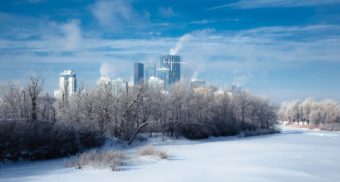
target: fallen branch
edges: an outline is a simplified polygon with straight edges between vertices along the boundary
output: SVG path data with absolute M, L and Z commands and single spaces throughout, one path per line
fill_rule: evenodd
M 137 130 L 136 131 L 133 136 L 128 143 L 129 146 L 133 141 L 141 129 L 147 125 L 150 121 L 146 121 L 148 122 L 145 122 L 139 126 Z

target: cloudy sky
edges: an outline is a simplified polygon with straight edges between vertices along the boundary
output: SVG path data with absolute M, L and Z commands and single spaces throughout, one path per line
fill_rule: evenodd
M 113 77 L 121 77 L 128 81 L 132 80 L 133 62 L 158 62 L 160 53 L 167 53 L 171 49 L 177 48 L 183 62 L 182 72 L 185 78 L 189 79 L 195 75 L 211 84 L 226 87 L 234 84 L 239 85 L 259 95 L 265 96 L 278 102 L 288 99 L 314 97 L 318 99 L 331 98 L 340 99 L 340 0 L 185 0 L 41 0 L 1 0 L 0 8 L 0 81 L 25 82 L 30 74 L 35 74 L 44 78 L 46 87 L 50 93 L 56 88 L 59 73 L 65 69 L 76 70 L 78 79 L 88 86 L 93 86 L 101 74 Z

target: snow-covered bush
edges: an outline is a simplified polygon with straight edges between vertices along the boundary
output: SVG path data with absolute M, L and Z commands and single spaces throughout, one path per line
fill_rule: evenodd
M 159 157 L 161 159 L 167 159 L 169 157 L 167 152 L 158 150 L 156 149 L 151 145 L 146 145 L 148 146 L 144 146 L 140 151 L 139 154 L 142 156 L 152 156 Z
M 124 164 L 125 156 L 123 153 L 114 151 L 90 151 L 92 152 L 88 152 L 82 153 L 66 161 L 65 164 L 66 167 L 74 167 L 79 169 L 83 167 L 87 166 L 95 168 L 105 168 L 109 167 L 110 168 L 114 171 L 118 171 L 123 164 Z

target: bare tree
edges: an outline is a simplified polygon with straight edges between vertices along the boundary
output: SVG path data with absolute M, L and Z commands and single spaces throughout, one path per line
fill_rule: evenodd
M 37 106 L 38 102 L 37 104 L 38 97 L 41 92 L 43 88 L 43 82 L 45 81 L 39 81 L 41 80 L 37 77 L 30 76 L 30 82 L 27 88 L 30 99 L 31 105 L 31 120 L 35 121 L 36 119 L 37 121 L 37 112 L 38 114 Z

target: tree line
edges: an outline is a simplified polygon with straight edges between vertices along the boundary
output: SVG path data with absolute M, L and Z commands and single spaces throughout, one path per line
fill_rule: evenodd
M 305 123 L 308 125 L 314 125 L 319 126 L 324 125 L 335 126 L 336 124 L 340 124 L 340 104 L 334 100 L 328 99 L 321 101 L 317 101 L 312 98 L 308 98 L 304 100 L 296 100 L 284 102 L 281 106 L 279 112 L 279 120 L 286 121 L 290 123 Z
M 191 139 L 206 138 L 210 136 L 219 136 L 234 135 L 242 132 L 263 130 L 273 131 L 277 118 L 277 107 L 269 101 L 263 98 L 255 96 L 245 91 L 231 92 L 227 90 L 217 90 L 212 87 L 193 88 L 188 82 L 180 82 L 175 84 L 167 91 L 157 88 L 142 86 L 129 87 L 128 91 L 119 94 L 112 92 L 112 87 L 105 85 L 90 90 L 81 88 L 73 95 L 56 99 L 46 94 L 42 94 L 44 90 L 42 80 L 31 76 L 29 84 L 25 86 L 15 85 L 5 85 L 1 87 L 0 114 L 0 160 L 37 159 L 55 157 L 75 153 L 84 149 L 101 145 L 106 137 L 113 137 L 125 141 L 131 140 L 137 130 L 146 133 L 161 133 L 165 136 L 177 137 L 182 136 Z

